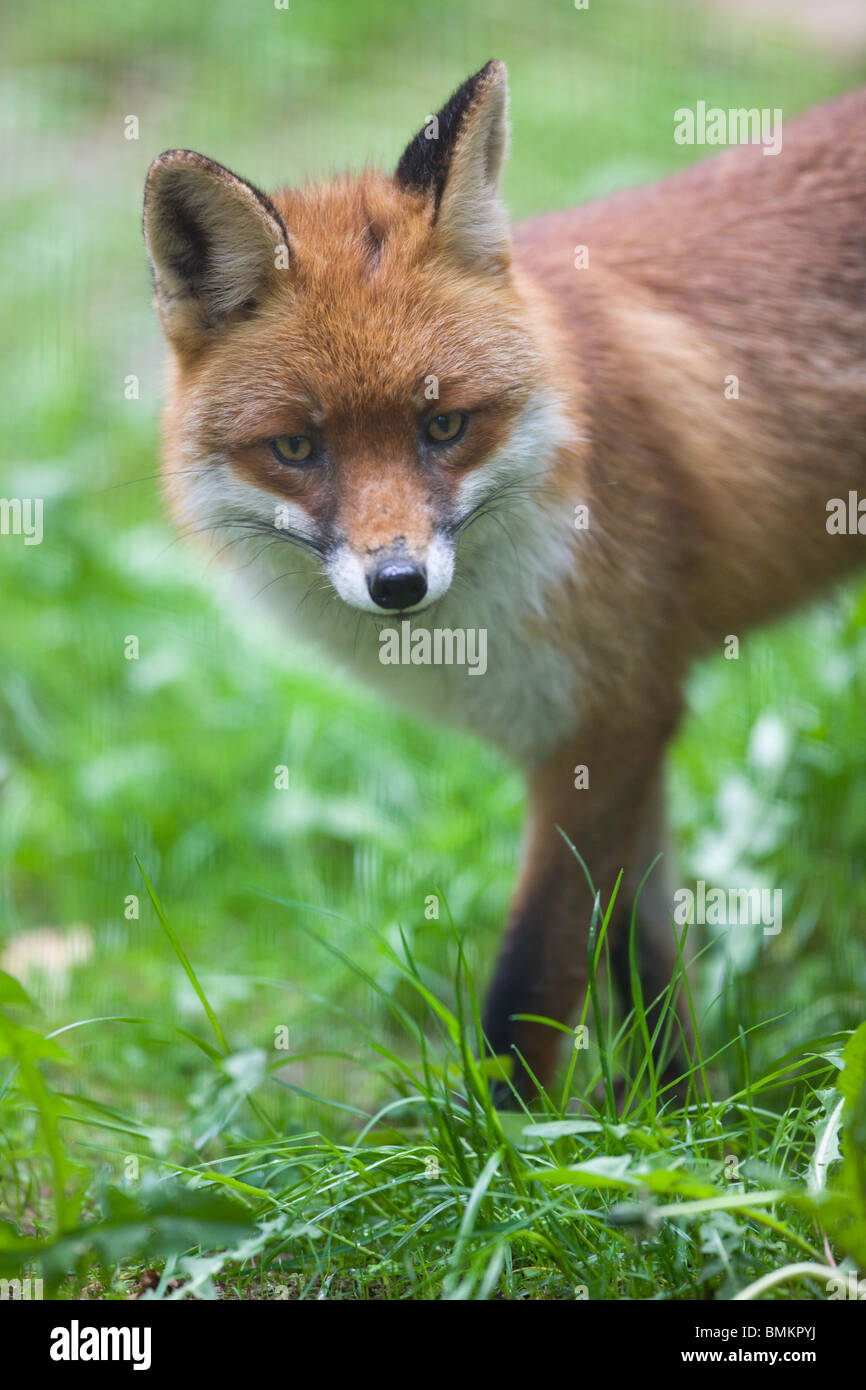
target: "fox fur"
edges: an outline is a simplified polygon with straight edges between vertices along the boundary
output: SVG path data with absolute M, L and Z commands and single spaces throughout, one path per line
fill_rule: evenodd
M 469 79 L 407 148 L 393 175 L 373 171 L 267 196 L 203 155 L 175 149 L 153 161 L 145 190 L 145 233 L 172 369 L 164 423 L 164 473 L 169 504 L 179 526 L 257 554 L 256 571 L 281 616 L 378 689 L 420 716 L 449 721 L 493 742 L 524 770 L 530 812 L 523 865 L 485 1012 L 490 1050 L 514 1058 L 513 1087 L 525 1098 L 553 1078 L 557 1031 L 518 1015 L 569 1021 L 587 987 L 587 936 L 597 892 L 604 907 L 621 870 L 625 873 L 610 931 L 625 981 L 630 904 L 644 872 L 666 845 L 663 755 L 683 713 L 683 682 L 693 661 L 804 601 L 866 561 L 866 537 L 827 531 L 827 502 L 866 485 L 866 92 L 854 93 L 791 122 L 777 158 L 752 145 L 735 148 L 649 187 L 509 227 L 499 188 L 507 141 L 505 67 L 492 61 Z M 407 619 L 413 629 L 486 629 L 487 669 L 479 680 L 457 665 L 382 664 L 381 623 Z M 666 856 L 649 877 L 638 906 L 643 993 L 648 1004 L 665 990 L 676 957 Z M 383 563 L 411 570 L 427 588 L 422 600 L 384 611 L 371 596 Z M 281 439 L 311 441 L 311 461 L 287 465 L 271 446 Z M 466 422 L 452 443 L 431 440 L 429 418 Z M 575 766 L 588 768 L 588 786 L 575 788 Z M 565 840 L 580 852 L 593 888 Z

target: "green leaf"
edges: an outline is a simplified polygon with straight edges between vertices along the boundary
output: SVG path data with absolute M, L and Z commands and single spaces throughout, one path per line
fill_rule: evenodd
M 33 1006 L 33 1001 L 16 978 L 0 969 L 0 1004 L 20 1004 Z
M 842 1057 L 844 1065 L 837 1082 L 838 1089 L 848 1103 L 855 1103 L 866 1082 L 866 1021 L 863 1021 L 851 1036 L 842 1051 Z
M 571 1135 L 595 1133 L 602 1131 L 602 1126 L 598 1121 L 577 1119 L 534 1123 L 527 1124 L 522 1127 L 522 1133 L 527 1137 L 552 1140 Z

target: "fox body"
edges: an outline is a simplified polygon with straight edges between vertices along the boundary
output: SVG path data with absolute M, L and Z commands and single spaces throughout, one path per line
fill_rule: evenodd
M 491 1049 L 518 1057 L 514 1084 L 527 1096 L 556 1066 L 555 1030 L 514 1015 L 569 1019 L 586 988 L 586 941 L 595 896 L 560 830 L 580 852 L 603 904 L 625 871 L 610 937 L 627 981 L 627 921 L 639 880 L 666 844 L 662 760 L 681 713 L 683 682 L 691 661 L 798 603 L 866 560 L 866 537 L 828 531 L 828 503 L 866 486 L 866 92 L 851 95 L 792 122 L 777 158 L 754 146 L 733 149 L 649 188 L 528 221 L 511 234 L 498 189 L 507 139 L 505 70 L 492 62 L 465 83 L 405 151 L 393 177 L 374 172 L 268 196 L 198 153 L 170 150 L 150 166 L 144 227 L 173 368 L 163 434 L 169 504 L 181 527 L 251 551 L 258 581 L 286 619 L 413 712 L 451 721 L 493 741 L 524 769 L 531 808 L 524 863 L 484 1017 Z M 675 958 L 671 891 L 660 863 L 641 892 L 638 910 L 643 995 L 650 1002 L 665 989 Z M 409 624 L 408 633 L 485 631 L 486 667 L 382 661 L 381 628 Z

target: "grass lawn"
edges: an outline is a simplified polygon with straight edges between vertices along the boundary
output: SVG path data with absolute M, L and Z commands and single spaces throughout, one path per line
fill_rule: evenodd
M 672 141 L 673 111 L 694 101 L 799 110 L 864 81 L 865 63 L 694 4 L 442 4 L 293 0 L 287 12 L 266 3 L 48 1 L 4 15 L 4 405 L 2 496 L 45 498 L 43 544 L 0 536 L 0 945 L 0 1275 L 43 1272 L 53 1296 L 127 1297 L 151 1265 L 161 1273 L 157 1296 L 508 1299 L 723 1299 L 778 1271 L 760 1298 L 826 1298 L 827 1260 L 866 1267 L 866 1002 L 866 726 L 866 591 L 854 588 L 697 671 L 671 772 L 682 882 L 765 883 L 784 890 L 784 929 L 776 937 L 707 939 L 693 1002 L 701 1043 L 684 1106 L 659 1090 L 645 1063 L 636 1019 L 622 1032 L 590 1003 L 594 1047 L 571 1053 L 561 1084 L 538 1114 L 496 1115 L 472 1053 L 474 993 L 486 982 L 516 870 L 523 807 L 520 779 L 496 754 L 461 736 L 415 723 L 354 686 L 321 653 L 288 646 L 231 576 L 179 544 L 161 513 L 157 450 L 163 364 L 140 228 L 140 196 L 149 160 L 167 146 L 198 148 L 267 188 L 372 160 L 393 166 L 405 143 L 461 80 L 491 56 L 509 64 L 514 135 L 505 193 L 516 218 L 658 176 L 696 157 Z M 625 1102 L 602 1084 L 608 1069 L 629 1074 Z

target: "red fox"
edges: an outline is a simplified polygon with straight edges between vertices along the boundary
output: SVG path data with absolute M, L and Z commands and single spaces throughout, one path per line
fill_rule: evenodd
M 770 152 L 758 144 L 731 149 L 648 188 L 530 220 L 511 234 L 499 187 L 508 134 L 506 69 L 492 61 L 464 83 L 407 147 L 392 176 L 374 171 L 268 196 L 201 154 L 172 149 L 153 161 L 146 182 L 144 224 L 159 313 L 174 362 L 164 425 L 164 472 L 171 509 L 180 525 L 251 549 L 282 614 L 390 697 L 490 739 L 524 770 L 531 809 L 524 863 L 483 1020 L 491 1052 L 514 1058 L 513 1086 L 524 1099 L 553 1079 L 559 1031 L 522 1015 L 570 1021 L 587 988 L 587 933 L 597 892 L 603 907 L 624 870 L 610 941 L 627 985 L 630 906 L 643 874 L 666 845 L 662 761 L 683 709 L 683 680 L 693 660 L 793 606 L 866 560 L 855 489 L 866 488 L 866 93 L 855 93 L 795 120 Z M 672 889 L 662 860 L 639 896 L 638 925 L 643 994 L 648 1003 L 662 996 L 676 959 Z M 855 526 L 829 525 L 832 499 L 853 499 Z M 473 663 L 460 659 L 469 634 L 484 634 Z

